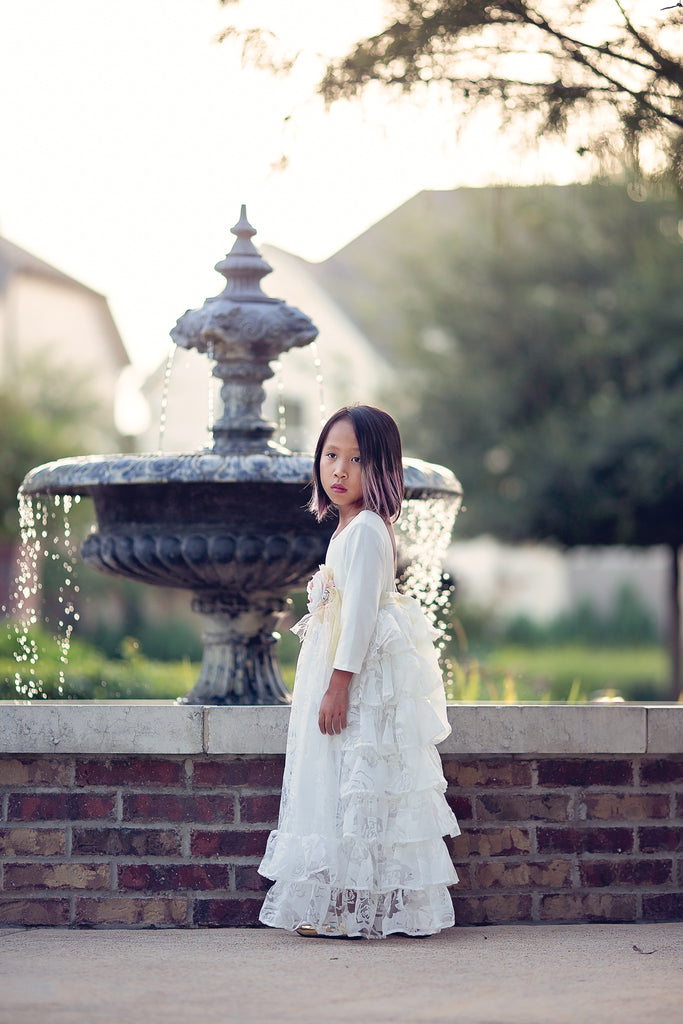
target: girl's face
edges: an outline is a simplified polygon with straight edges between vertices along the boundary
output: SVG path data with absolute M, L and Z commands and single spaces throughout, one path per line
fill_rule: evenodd
M 330 500 L 338 509 L 342 520 L 355 514 L 363 508 L 363 496 L 361 478 L 361 464 L 359 447 L 351 419 L 340 419 L 331 428 L 324 443 L 320 459 L 320 475 L 324 491 Z

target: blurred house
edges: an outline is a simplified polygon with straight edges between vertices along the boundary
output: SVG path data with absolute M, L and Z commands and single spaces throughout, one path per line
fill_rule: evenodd
M 97 401 L 102 412 L 102 424 L 109 427 L 110 438 L 98 439 L 100 450 L 117 438 L 114 417 L 115 395 L 120 374 L 130 361 L 108 305 L 107 298 L 4 238 L 0 237 L 0 380 L 4 382 L 17 378 L 32 361 L 42 360 L 50 369 L 67 368 L 86 382 L 90 393 Z
M 445 568 L 456 583 L 458 600 L 481 610 L 502 626 L 522 616 L 542 626 L 586 603 L 604 617 L 613 611 L 620 592 L 626 587 L 636 592 L 651 616 L 661 637 L 665 637 L 669 625 L 668 590 L 669 551 L 663 546 L 644 548 L 583 546 L 565 550 L 549 544 L 529 543 L 513 545 L 502 543 L 489 535 L 466 540 L 456 540 L 449 550 Z
M 265 383 L 264 416 L 278 426 L 274 437 L 293 451 L 312 451 L 323 420 L 340 406 L 356 402 L 376 402 L 380 392 L 390 385 L 391 373 L 390 365 L 314 276 L 307 261 L 277 248 L 265 245 L 259 249 L 274 270 L 262 282 L 263 292 L 281 298 L 310 317 L 320 334 L 314 344 L 284 354 L 273 378 Z M 151 411 L 150 425 L 137 441 L 139 450 L 192 451 L 212 444 L 210 425 L 220 414 L 219 382 L 211 377 L 212 365 L 205 355 L 177 348 L 168 364 L 162 364 L 146 381 L 143 392 Z M 164 434 L 160 439 L 160 423 Z

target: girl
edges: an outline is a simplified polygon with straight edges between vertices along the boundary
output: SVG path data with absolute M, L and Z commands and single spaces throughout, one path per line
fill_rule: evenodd
M 459 834 L 458 825 L 443 796 L 446 784 L 435 745 L 449 734 L 444 689 L 428 623 L 417 603 L 395 591 L 396 547 L 392 525 L 399 515 L 404 491 L 400 435 L 389 414 L 366 405 L 339 409 L 326 423 L 316 446 L 311 510 L 320 522 L 332 507 L 338 512 L 338 525 L 329 545 L 325 563 L 308 584 L 308 614 L 293 628 L 303 641 L 294 684 L 278 829 L 271 833 L 259 872 L 274 881 L 259 915 L 262 923 L 308 935 L 380 938 L 395 933 L 427 936 L 455 923 L 448 888 L 458 879 L 441 836 Z

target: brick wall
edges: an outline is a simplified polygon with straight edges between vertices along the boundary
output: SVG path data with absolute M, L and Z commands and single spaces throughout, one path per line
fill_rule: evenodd
M 267 883 L 256 871 L 270 829 L 276 823 L 283 762 L 282 755 L 60 755 L 4 754 L 0 758 L 0 924 L 96 927 L 193 927 L 254 926 Z M 457 922 L 463 925 L 520 922 L 683 920 L 683 756 L 609 755 L 591 757 L 495 755 L 459 757 L 447 753 L 443 758 L 449 798 L 465 834 L 449 843 L 462 883 L 453 890 Z

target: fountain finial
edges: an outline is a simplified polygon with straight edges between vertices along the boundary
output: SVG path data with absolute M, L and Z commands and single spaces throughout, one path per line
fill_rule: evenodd
M 278 449 L 271 439 L 276 427 L 263 418 L 261 409 L 265 396 L 263 382 L 274 375 L 269 364 L 290 348 L 307 345 L 317 337 L 318 330 L 307 316 L 281 299 L 268 297 L 261 291 L 260 280 L 273 270 L 250 241 L 256 232 L 246 218 L 246 207 L 242 204 L 239 222 L 230 230 L 237 236 L 231 251 L 215 268 L 228 282 L 219 296 L 207 299 L 201 309 L 186 311 L 170 333 L 176 344 L 206 353 L 217 362 L 212 373 L 224 382 L 221 391 L 224 408 L 223 414 L 213 426 L 214 450 L 220 453 L 243 454 L 272 452 Z
M 227 284 L 222 295 L 234 301 L 241 301 L 275 303 L 282 301 L 265 295 L 261 290 L 260 280 L 272 271 L 272 267 L 262 256 L 251 240 L 257 232 L 247 220 L 246 207 L 243 203 L 241 207 L 240 219 L 231 229 L 231 233 L 237 236 L 230 253 L 222 260 L 216 264 L 215 269 L 225 277 Z

